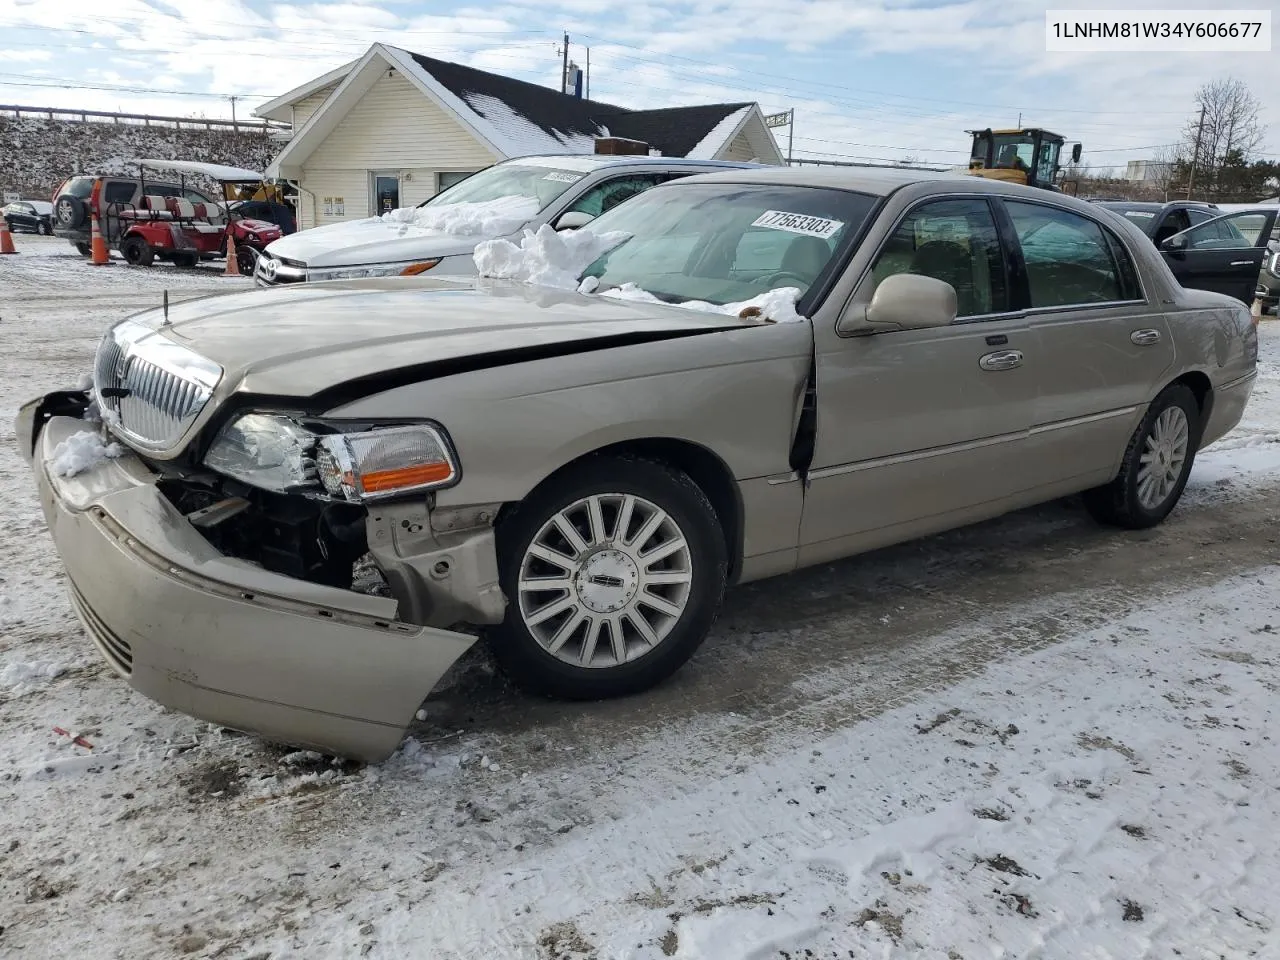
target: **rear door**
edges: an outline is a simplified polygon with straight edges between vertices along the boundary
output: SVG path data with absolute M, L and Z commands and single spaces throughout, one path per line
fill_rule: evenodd
M 1027 307 L 1027 318 L 1033 338 L 1027 354 L 1035 359 L 1036 399 L 1023 481 L 1038 488 L 1058 488 L 1108 480 L 1145 405 L 1155 396 L 1174 360 L 1174 346 L 1160 305 L 1147 302 L 1130 250 L 1111 229 L 1099 221 L 1045 202 L 1003 200 L 1023 263 L 1025 282 L 1014 285 L 1018 305 Z
M 1246 303 L 1251 303 L 1254 298 L 1260 272 L 1266 253 L 1266 246 L 1276 219 L 1276 210 L 1248 210 L 1215 218 L 1171 237 L 1161 246 L 1161 254 L 1182 286 L 1226 294 Z

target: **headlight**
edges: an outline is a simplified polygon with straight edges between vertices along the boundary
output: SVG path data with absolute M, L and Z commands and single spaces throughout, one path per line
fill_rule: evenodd
M 205 464 L 213 470 L 258 488 L 280 492 L 315 484 L 316 470 L 313 456 L 315 435 L 287 417 L 254 413 L 243 415 L 223 428 L 206 455 Z
M 361 266 L 326 268 L 308 268 L 307 277 L 309 281 L 340 280 L 369 278 L 400 275 L 409 276 L 420 274 L 429 270 L 440 262 L 440 258 L 414 262 Z
M 224 427 L 205 456 L 205 466 L 257 488 L 279 492 L 311 490 L 349 501 L 376 500 L 448 486 L 456 482 L 460 475 L 457 461 L 442 430 L 426 423 L 338 433 L 314 432 L 288 416 L 249 412 Z
M 1280 280 L 1280 250 L 1271 255 L 1266 264 L 1266 269 L 1269 274 Z
M 319 436 L 316 462 L 320 480 L 330 495 L 348 500 L 373 500 L 451 485 L 458 479 L 459 473 L 455 458 L 441 433 L 430 425 L 413 425 L 360 432 Z

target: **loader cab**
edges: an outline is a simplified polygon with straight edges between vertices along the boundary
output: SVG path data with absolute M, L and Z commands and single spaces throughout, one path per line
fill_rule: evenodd
M 972 136 L 972 145 L 968 171 L 973 175 L 1053 190 L 1060 189 L 1057 185 L 1062 166 L 1062 151 L 1065 145 L 1065 137 L 1036 127 L 1016 130 L 982 130 L 968 131 Z M 1071 159 L 1073 163 L 1078 162 L 1081 152 L 1081 144 L 1073 144 Z

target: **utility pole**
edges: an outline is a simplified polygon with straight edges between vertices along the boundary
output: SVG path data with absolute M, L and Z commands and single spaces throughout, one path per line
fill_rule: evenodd
M 562 93 L 568 93 L 567 84 L 568 73 L 567 75 L 569 51 L 569 36 L 566 31 L 563 36 L 563 50 L 562 78 L 561 85 Z
M 1199 159 L 1201 147 L 1205 114 L 1205 106 L 1202 102 L 1202 107 L 1198 124 L 1196 138 L 1193 155 L 1189 172 L 1186 199 L 1190 201 L 1192 194 L 1196 169 Z
M 241 98 L 237 95 L 228 96 L 231 106 L 233 126 L 233 132 L 238 133 L 238 127 L 236 117 L 236 101 Z
M 791 164 L 793 152 L 794 132 L 794 107 L 789 110 L 788 126 L 789 130 L 788 152 L 787 157 L 788 166 Z

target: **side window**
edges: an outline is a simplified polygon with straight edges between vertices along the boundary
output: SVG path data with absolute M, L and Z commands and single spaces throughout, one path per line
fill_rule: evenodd
M 201 203 L 212 206 L 213 202 L 209 197 L 196 190 L 188 189 L 181 194 L 184 198 L 193 203 Z
M 103 199 L 106 204 L 130 204 L 133 200 L 136 188 L 135 183 L 124 181 L 109 181 L 104 185 Z
M 977 198 L 928 202 L 912 210 L 893 232 L 872 268 L 872 289 L 888 276 L 905 273 L 930 276 L 950 284 L 957 292 L 958 316 L 963 317 L 1005 312 L 1009 309 L 1009 300 L 997 230 L 988 203 Z
M 1213 219 L 1188 232 L 1186 249 L 1195 250 L 1212 250 L 1243 249 L 1255 246 L 1266 223 L 1266 214 L 1241 213 Z
M 1188 209 L 1187 212 L 1192 226 L 1198 225 L 1214 217 L 1213 213 L 1204 210 L 1196 209 Z
M 627 199 L 647 190 L 665 178 L 657 174 L 645 174 L 611 179 L 592 187 L 568 209 L 598 216 Z
M 1025 262 L 1032 308 L 1038 308 L 1121 301 L 1126 299 L 1121 273 L 1106 235 L 1098 224 L 1074 213 L 1048 206 L 1014 201 L 1004 201 L 1014 224 Z

